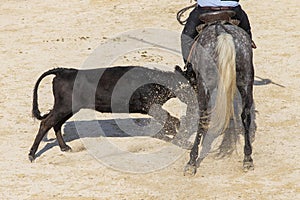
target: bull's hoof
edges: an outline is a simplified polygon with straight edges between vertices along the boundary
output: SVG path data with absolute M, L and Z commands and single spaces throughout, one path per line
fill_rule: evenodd
M 30 155 L 29 153 L 28 157 L 31 163 L 35 160 L 35 156 L 34 155 Z
M 72 150 L 70 146 L 66 145 L 67 146 L 61 147 L 61 151 L 66 152 L 71 152 Z
M 190 177 L 195 175 L 197 170 L 197 167 L 193 165 L 187 164 L 184 169 L 184 176 L 190 176 Z

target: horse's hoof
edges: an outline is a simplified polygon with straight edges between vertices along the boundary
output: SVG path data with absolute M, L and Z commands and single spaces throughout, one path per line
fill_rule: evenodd
M 70 146 L 66 145 L 65 147 L 61 147 L 61 151 L 66 152 L 71 152 L 72 150 Z
M 246 172 L 254 170 L 254 166 L 253 161 L 244 161 L 243 164 L 243 168 L 244 172 Z
M 184 169 L 184 176 L 194 176 L 196 174 L 197 168 L 197 167 L 193 165 L 187 164 Z
M 29 153 L 28 157 L 31 163 L 35 160 L 35 156 L 34 155 L 30 155 Z

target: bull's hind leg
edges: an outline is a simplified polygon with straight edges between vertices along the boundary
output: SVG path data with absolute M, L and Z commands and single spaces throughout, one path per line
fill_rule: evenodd
M 53 128 L 55 132 L 56 137 L 61 150 L 62 151 L 70 151 L 72 150 L 71 147 L 66 144 L 62 136 L 61 132 L 61 128 L 64 123 L 70 118 L 71 118 L 73 114 L 72 113 L 68 115 L 56 124 Z
M 29 160 L 32 162 L 35 158 L 35 154 L 41 141 L 48 131 L 55 125 L 57 121 L 56 122 L 56 118 L 53 114 L 53 111 L 51 111 L 47 117 L 41 121 L 39 130 L 36 136 L 33 144 L 31 148 L 28 157 L 29 155 Z
M 239 86 L 238 88 L 242 98 L 243 104 L 243 110 L 241 116 L 244 128 L 245 133 L 244 134 L 245 145 L 244 146 L 244 157 L 243 166 L 245 171 L 252 170 L 254 169 L 254 166 L 252 156 L 251 158 L 252 152 L 252 148 L 250 139 L 250 135 L 251 115 L 251 108 L 253 104 L 253 89 L 252 85 L 250 85 L 246 87 Z
M 45 135 L 52 127 L 57 130 L 58 130 L 59 126 L 55 127 L 58 123 L 62 121 L 66 115 L 61 113 L 58 113 L 53 110 L 52 110 L 46 118 L 41 121 L 40 127 L 33 144 L 31 148 L 28 157 L 29 155 L 29 160 L 32 162 L 35 158 L 35 154 L 42 139 Z M 58 133 L 58 137 L 60 137 L 62 133 Z M 63 138 L 61 137 L 58 141 Z M 60 126 L 61 128 L 61 125 Z

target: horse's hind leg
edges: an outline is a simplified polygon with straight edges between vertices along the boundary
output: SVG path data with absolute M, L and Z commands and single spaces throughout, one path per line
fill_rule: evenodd
M 199 146 L 201 139 L 201 138 L 206 132 L 206 128 L 201 124 L 206 124 L 205 119 L 200 119 L 200 121 L 198 129 L 193 146 L 190 153 L 190 159 L 186 166 L 185 165 L 184 171 L 184 175 L 188 175 L 192 176 L 196 174 L 197 168 L 197 160 L 199 152 Z M 203 118 L 201 117 L 205 115 L 200 115 L 200 118 Z
M 198 94 L 199 114 L 199 122 L 198 129 L 193 146 L 190 153 L 190 159 L 184 169 L 184 175 L 194 175 L 196 174 L 197 166 L 197 160 L 199 152 L 199 146 L 201 139 L 201 137 L 205 134 L 207 130 L 205 126 L 207 125 L 207 104 L 209 95 L 207 94 L 206 94 L 204 86 L 199 85 L 203 87 L 198 87 Z
M 245 87 L 241 86 L 238 86 L 239 91 L 241 95 L 243 103 L 243 110 L 241 116 L 243 125 L 245 130 L 244 137 L 245 142 L 244 149 L 244 158 L 243 165 L 245 171 L 254 169 L 254 166 L 252 156 L 251 158 L 252 152 L 252 148 L 250 139 L 250 135 L 251 115 L 251 108 L 253 104 L 253 85 L 249 85 Z
M 61 150 L 62 151 L 71 151 L 71 147 L 66 144 L 62 136 L 61 132 L 61 128 L 64 123 L 71 117 L 72 117 L 73 113 L 69 114 L 56 124 L 53 128 L 55 132 L 56 137 Z

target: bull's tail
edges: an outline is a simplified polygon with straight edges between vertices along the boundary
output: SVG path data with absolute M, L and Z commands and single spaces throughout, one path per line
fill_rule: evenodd
M 56 68 L 51 70 L 50 70 L 42 74 L 37 81 L 34 88 L 33 95 L 32 113 L 32 116 L 39 120 L 45 119 L 48 115 L 49 114 L 42 115 L 38 107 L 38 87 L 43 78 L 44 78 L 49 75 L 56 75 L 65 69 L 61 68 Z
M 229 123 L 234 111 L 233 102 L 236 90 L 236 53 L 233 38 L 230 34 L 223 33 L 217 37 L 216 55 L 219 57 L 217 58 L 219 74 L 218 88 L 216 98 L 215 106 L 212 113 L 211 120 L 211 124 L 214 132 L 221 133 L 228 127 Z

